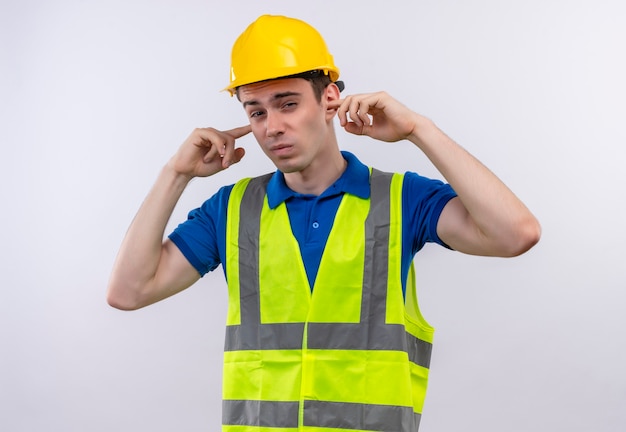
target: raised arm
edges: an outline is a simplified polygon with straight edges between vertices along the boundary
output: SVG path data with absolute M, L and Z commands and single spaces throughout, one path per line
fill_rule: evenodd
M 369 136 L 376 139 L 391 142 L 407 139 L 417 146 L 431 161 L 457 193 L 458 197 L 451 200 L 444 208 L 438 222 L 437 231 L 441 239 L 453 249 L 469 254 L 507 257 L 519 255 L 531 248 L 539 240 L 541 231 L 538 221 L 526 207 L 502 181 L 474 157 L 446 135 L 430 120 L 412 111 L 384 92 L 349 96 L 335 105 L 341 125 L 350 133 Z
M 188 287 L 201 277 L 173 243 L 167 239 L 163 240 L 164 230 L 176 204 L 191 178 L 210 176 L 241 160 L 245 153 L 243 148 L 235 148 L 235 140 L 251 131 L 249 125 L 226 131 L 219 131 L 211 128 L 197 129 L 191 134 L 161 171 L 154 185 L 138 211 L 127 232 L 121 246 L 110 277 L 107 293 L 107 301 L 113 307 L 125 310 L 134 310 L 156 302 L 172 295 Z

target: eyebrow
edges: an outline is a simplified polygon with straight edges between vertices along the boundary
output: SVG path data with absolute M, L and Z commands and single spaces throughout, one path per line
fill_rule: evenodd
M 295 96 L 300 96 L 301 94 L 300 92 L 288 91 L 284 91 L 286 92 L 282 92 L 274 94 L 270 99 L 270 101 L 275 101 L 286 97 Z M 256 100 L 249 100 L 251 101 L 247 101 L 243 102 L 243 107 L 260 105 L 260 102 Z

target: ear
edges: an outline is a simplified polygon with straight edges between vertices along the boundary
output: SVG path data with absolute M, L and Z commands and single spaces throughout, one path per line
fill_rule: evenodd
M 335 83 L 331 83 L 326 87 L 322 96 L 324 106 L 328 107 L 328 102 L 340 99 L 340 91 L 338 87 Z M 327 120 L 333 119 L 336 114 L 337 109 L 335 108 L 326 108 L 326 114 Z

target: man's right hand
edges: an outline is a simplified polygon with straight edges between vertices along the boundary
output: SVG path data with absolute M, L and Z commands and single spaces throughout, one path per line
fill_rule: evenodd
M 225 131 L 220 131 L 213 128 L 196 128 L 183 143 L 177 152 L 168 163 L 175 172 L 191 179 L 195 177 L 207 177 L 225 169 L 241 160 L 245 153 L 244 147 L 235 147 L 235 141 L 249 133 L 251 129 L 250 124 Z
M 248 125 L 221 132 L 211 128 L 196 129 L 184 142 L 162 171 L 131 224 L 121 245 L 109 282 L 107 298 L 110 305 L 119 309 L 128 310 L 140 308 L 170 296 L 186 288 L 199 279 L 200 275 L 169 238 L 163 241 L 164 230 L 175 206 L 189 181 L 194 177 L 206 177 L 223 170 L 242 159 L 245 152 L 243 148 L 235 148 L 235 141 L 250 132 L 252 128 Z

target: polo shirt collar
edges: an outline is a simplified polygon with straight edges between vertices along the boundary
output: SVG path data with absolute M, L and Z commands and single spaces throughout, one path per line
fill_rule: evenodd
M 370 195 L 369 168 L 357 159 L 355 155 L 346 151 L 341 151 L 342 155 L 347 162 L 347 167 L 339 179 L 320 195 L 320 197 L 329 196 L 344 193 L 351 194 L 366 200 Z M 287 186 L 282 172 L 276 171 L 270 180 L 267 186 L 267 194 L 269 207 L 273 209 L 290 198 L 304 195 L 293 191 Z

